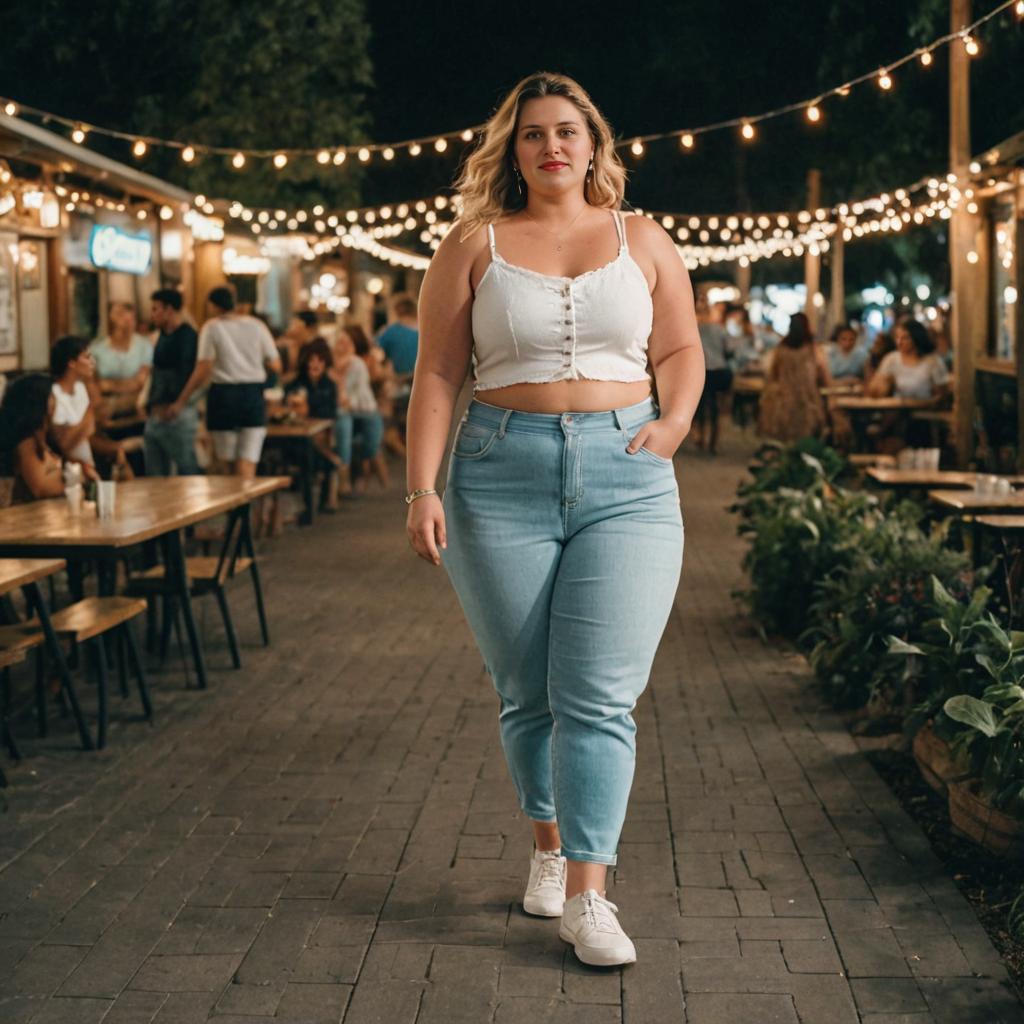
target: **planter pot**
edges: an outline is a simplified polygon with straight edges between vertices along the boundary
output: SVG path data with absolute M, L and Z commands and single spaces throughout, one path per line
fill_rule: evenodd
M 929 720 L 915 735 L 912 746 L 913 756 L 923 778 L 933 790 L 942 795 L 946 795 L 949 783 L 965 778 L 965 774 L 956 761 L 947 742 L 936 735 Z
M 993 808 L 979 797 L 976 791 L 977 780 L 951 781 L 948 786 L 949 811 L 954 830 L 979 844 L 991 852 L 1006 857 L 1024 857 L 1024 821 L 1009 816 Z

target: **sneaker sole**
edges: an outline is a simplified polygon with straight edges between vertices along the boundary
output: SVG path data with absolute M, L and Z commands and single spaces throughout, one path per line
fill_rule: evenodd
M 560 928 L 559 937 L 573 947 L 576 957 L 583 963 L 589 966 L 607 967 L 623 966 L 637 962 L 635 952 L 632 957 L 624 959 L 603 959 L 599 957 L 589 958 L 580 952 L 580 948 L 576 944 L 574 938 L 570 935 L 566 934 L 564 930 Z
M 530 916 L 534 916 L 553 919 L 562 917 L 562 910 L 558 910 L 557 912 L 551 912 L 543 910 L 533 909 L 524 901 L 522 905 L 524 912 Z

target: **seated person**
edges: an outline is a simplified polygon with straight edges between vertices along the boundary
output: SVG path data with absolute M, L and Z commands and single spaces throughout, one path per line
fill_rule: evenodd
M 835 328 L 827 353 L 831 377 L 835 383 L 858 383 L 862 380 L 869 353 L 866 349 L 859 347 L 857 334 L 854 328 L 847 323 Z
M 322 337 L 316 337 L 302 347 L 298 357 L 298 373 L 286 389 L 285 398 L 289 408 L 303 418 L 336 420 L 338 406 L 338 391 L 336 383 L 329 373 L 333 360 L 330 348 Z M 348 468 L 331 448 L 330 431 L 323 431 L 315 436 L 318 463 L 329 472 L 325 509 L 336 510 L 339 491 L 344 483 L 350 490 Z
M 30 374 L 13 381 L 5 391 L 0 409 L 0 473 L 12 479 L 11 502 L 18 503 L 62 495 L 64 491 L 61 457 L 49 446 L 48 437 L 56 405 L 56 400 L 49 377 L 43 374 Z M 85 465 L 84 478 L 95 480 L 97 476 L 91 465 Z
M 57 340 L 51 350 L 50 358 L 53 393 L 56 401 L 52 424 L 53 436 L 62 457 L 90 466 L 95 464 L 95 455 L 116 467 L 115 476 L 132 476 L 123 447 L 120 443 L 97 434 L 97 419 L 96 414 L 97 396 L 94 390 L 94 361 L 90 347 L 84 339 L 70 335 Z
M 316 313 L 308 310 L 296 312 L 284 334 L 275 342 L 281 356 L 284 375 L 290 378 L 296 374 L 302 349 L 319 336 L 319 327 Z
M 924 400 L 937 399 L 949 393 L 950 375 L 948 368 L 934 351 L 932 339 L 925 326 L 912 317 L 906 317 L 898 322 L 892 331 L 896 349 L 883 357 L 867 386 L 867 394 L 878 397 L 890 395 L 901 398 Z M 879 449 L 892 454 L 905 446 L 916 447 L 929 447 L 932 441 L 929 424 L 908 417 L 904 411 L 895 410 L 884 415 L 878 427 Z

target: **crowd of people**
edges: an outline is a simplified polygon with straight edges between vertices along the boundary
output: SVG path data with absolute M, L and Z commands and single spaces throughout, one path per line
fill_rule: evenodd
M 861 393 L 870 397 L 893 397 L 940 402 L 950 389 L 952 361 L 948 338 L 942 331 L 932 330 L 910 315 L 896 320 L 890 332 L 879 331 L 871 340 L 860 324 L 844 323 L 835 326 L 827 343 L 819 342 L 805 313 L 794 313 L 785 336 L 781 338 L 768 324 L 754 325 L 745 306 L 710 303 L 700 294 L 696 300 L 698 324 L 707 370 L 706 384 L 693 429 L 698 447 L 716 453 L 720 415 L 728 406 L 735 380 L 740 375 L 761 381 L 757 431 L 766 438 L 787 442 L 807 437 L 826 437 L 840 447 L 849 447 L 854 438 L 849 419 L 832 399 L 835 392 Z M 931 428 L 895 410 L 878 413 L 870 431 L 879 451 L 896 451 L 905 446 L 927 446 Z
M 323 507 L 336 509 L 339 497 L 363 490 L 371 479 L 388 483 L 385 447 L 404 454 L 401 416 L 408 394 L 418 343 L 416 299 L 404 294 L 392 298 L 391 319 L 374 341 L 359 324 L 323 324 L 315 311 L 299 311 L 276 340 L 265 319 L 239 308 L 232 290 L 224 285 L 209 292 L 206 319 L 198 332 L 185 312 L 180 291 L 163 287 L 151 294 L 150 334 L 140 331 L 135 306 L 122 301 L 109 304 L 105 334 L 92 341 L 70 335 L 57 339 L 51 347 L 49 373 L 27 373 L 7 384 L 0 407 L 0 503 L 24 501 L 63 494 L 66 465 L 77 465 L 84 481 L 225 471 L 251 478 L 263 460 L 268 421 L 311 417 L 333 421 L 333 429 L 319 435 L 317 461 L 324 476 Z

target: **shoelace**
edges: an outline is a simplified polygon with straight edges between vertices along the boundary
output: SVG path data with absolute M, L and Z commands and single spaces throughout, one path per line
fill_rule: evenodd
M 540 861 L 540 866 L 539 875 L 537 883 L 538 888 L 547 885 L 554 885 L 561 887 L 563 883 L 562 874 L 561 856 L 553 855 L 555 856 L 545 857 Z
M 619 929 L 613 914 L 617 914 L 618 910 L 617 906 L 592 891 L 587 891 L 583 895 L 584 914 L 589 925 L 598 931 L 617 933 Z

